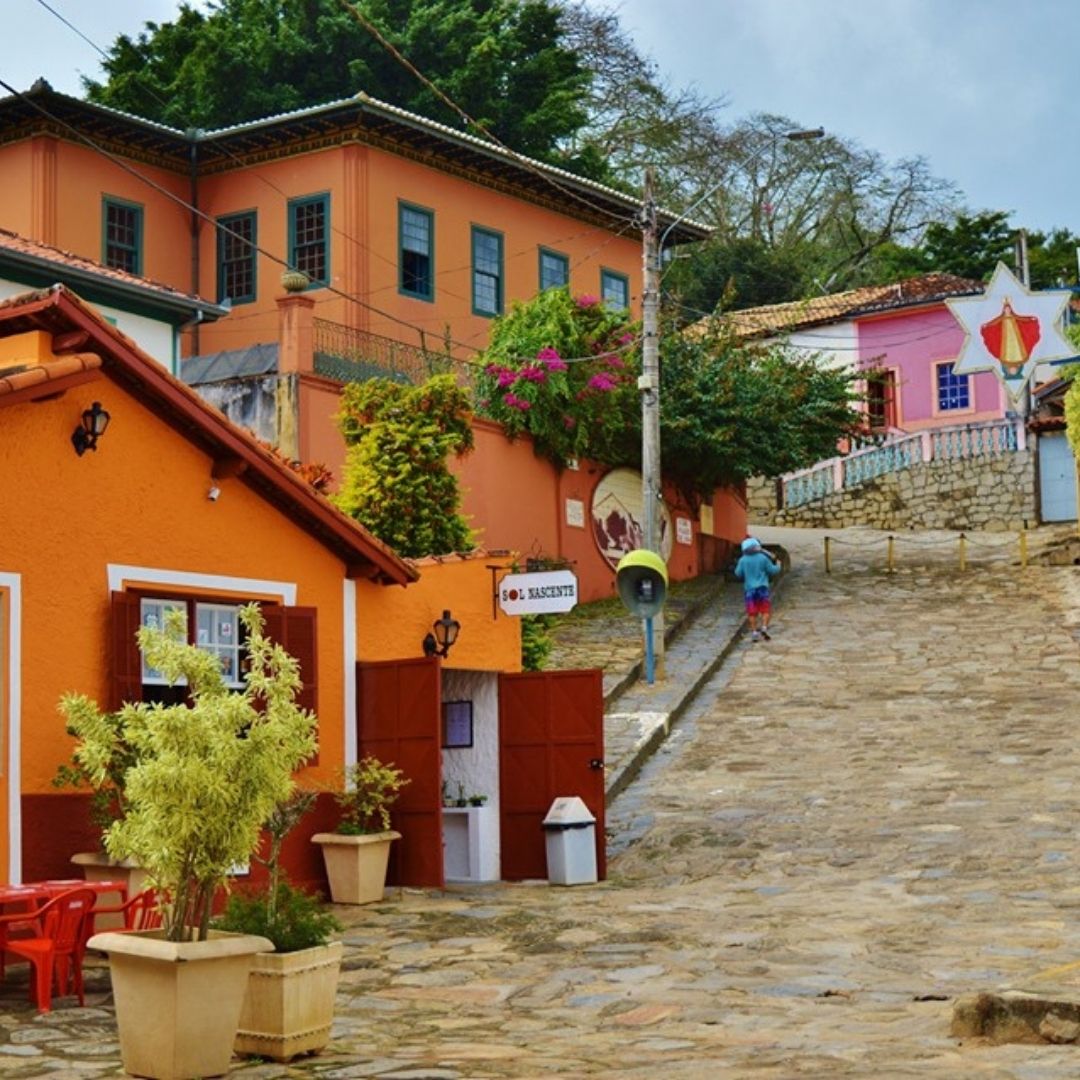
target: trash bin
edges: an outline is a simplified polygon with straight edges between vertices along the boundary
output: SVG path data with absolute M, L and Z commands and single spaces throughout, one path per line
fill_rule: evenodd
M 595 818 L 580 797 L 559 797 L 554 800 L 542 824 L 545 831 L 548 883 L 562 885 L 590 884 L 598 881 L 595 839 Z

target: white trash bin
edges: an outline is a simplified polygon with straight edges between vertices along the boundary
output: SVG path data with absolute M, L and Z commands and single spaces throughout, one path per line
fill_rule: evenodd
M 560 885 L 592 884 L 598 881 L 595 839 L 595 818 L 580 797 L 559 797 L 554 800 L 542 824 L 546 834 L 546 854 L 549 883 Z

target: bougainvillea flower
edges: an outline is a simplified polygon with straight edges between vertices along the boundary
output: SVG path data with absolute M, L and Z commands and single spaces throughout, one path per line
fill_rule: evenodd
M 609 391 L 615 389 L 617 383 L 613 376 L 606 372 L 599 372 L 590 377 L 587 384 L 588 388 L 600 391 Z
M 514 384 L 517 380 L 517 373 L 508 369 L 502 369 L 498 375 L 498 388 L 505 388 Z
M 525 380 L 537 383 L 542 383 L 546 381 L 547 377 L 547 371 L 541 367 L 534 364 L 521 368 L 520 377 Z
M 590 294 L 585 294 L 576 298 L 575 303 L 580 308 L 588 308 L 597 306 L 600 302 L 599 298 Z

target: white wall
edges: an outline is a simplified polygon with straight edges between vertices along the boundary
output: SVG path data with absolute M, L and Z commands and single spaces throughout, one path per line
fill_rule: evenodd
M 114 321 L 117 328 L 131 339 L 145 352 L 164 366 L 169 372 L 174 374 L 174 329 L 170 323 L 100 305 L 91 305 L 105 317 Z M 0 300 L 27 293 L 32 289 L 24 284 L 0 278 Z M 76 287 L 73 292 L 79 293 Z

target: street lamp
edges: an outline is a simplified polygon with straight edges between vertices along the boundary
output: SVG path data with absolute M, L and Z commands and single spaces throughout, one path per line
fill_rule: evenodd
M 642 488 L 644 548 L 660 555 L 658 508 L 662 496 L 660 450 L 660 383 L 658 330 L 660 283 L 660 253 L 670 232 L 719 188 L 724 180 L 717 182 L 688 208 L 671 221 L 658 240 L 657 206 L 655 201 L 653 172 L 650 167 L 645 173 L 642 218 L 644 284 L 642 303 L 642 373 L 638 381 L 642 404 Z M 824 128 L 794 130 L 777 135 L 747 159 L 747 165 L 780 141 L 808 141 L 825 137 Z M 652 651 L 656 658 L 657 677 L 663 678 L 663 612 L 652 620 Z

